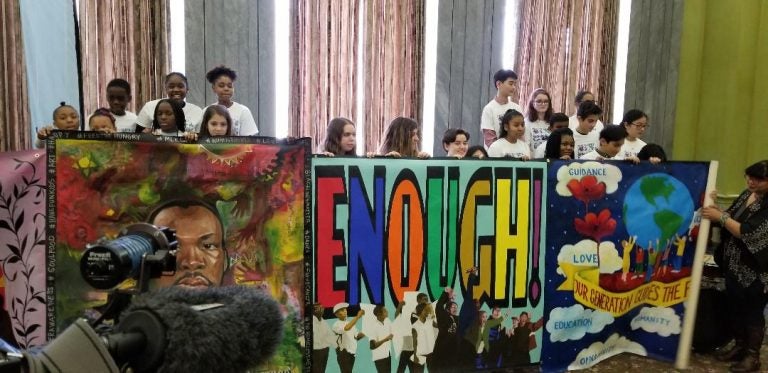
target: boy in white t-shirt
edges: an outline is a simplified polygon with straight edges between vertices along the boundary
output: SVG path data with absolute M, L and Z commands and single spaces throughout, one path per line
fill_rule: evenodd
M 594 150 L 599 144 L 599 132 L 593 131 L 599 117 L 602 113 L 602 109 L 592 101 L 583 101 L 579 107 L 577 115 L 578 121 L 578 126 L 573 130 L 574 144 L 574 159 L 580 159 L 586 154 Z
M 513 109 L 522 113 L 522 108 L 516 103 L 511 101 L 510 98 L 514 94 L 517 77 L 515 71 L 502 69 L 498 71 L 494 74 L 494 83 L 497 90 L 496 96 L 483 109 L 481 117 L 481 129 L 483 133 L 485 147 L 488 149 L 493 142 L 497 139 L 500 131 L 500 122 L 501 118 L 508 110 Z
M 333 309 L 334 315 L 339 319 L 333 324 L 332 331 L 337 335 L 337 344 L 336 351 L 338 364 L 342 373 L 349 373 L 353 372 L 357 347 L 357 341 L 363 338 L 364 334 L 358 331 L 355 325 L 360 318 L 364 315 L 365 311 L 361 309 L 355 317 L 351 320 L 347 322 L 347 313 L 348 303 L 343 302 L 335 305 Z
M 501 122 L 500 138 L 492 143 L 488 150 L 488 156 L 499 158 L 505 157 L 518 158 L 525 160 L 530 159 L 530 148 L 528 144 L 522 140 L 524 133 L 524 119 L 522 113 L 510 108 L 502 117 Z
M 577 111 L 582 102 L 589 101 L 596 102 L 595 96 L 589 91 L 585 90 L 581 90 L 576 93 L 574 100 L 574 103 Z M 578 113 L 570 117 L 569 118 L 569 128 L 574 132 L 578 126 Z M 593 129 L 593 130 L 597 135 L 604 127 L 603 122 L 598 119 Z
M 106 92 L 109 109 L 115 120 L 115 124 L 118 132 L 134 132 L 136 127 L 136 114 L 126 110 L 128 103 L 132 101 L 131 90 L 131 86 L 126 80 L 117 78 L 112 80 L 108 83 Z M 90 115 L 86 120 L 86 130 L 91 130 L 88 124 L 90 121 Z
M 422 373 L 426 364 L 427 370 L 432 371 L 432 355 L 434 348 L 437 335 L 437 324 L 431 303 L 417 305 L 415 312 L 418 316 L 418 320 L 412 324 L 412 332 L 414 344 L 414 353 L 412 357 L 414 371 Z
M 620 153 L 622 147 L 627 136 L 627 131 L 623 126 L 617 125 L 606 125 L 599 135 L 599 146 L 594 150 L 582 156 L 578 159 L 591 160 L 622 160 L 623 158 Z

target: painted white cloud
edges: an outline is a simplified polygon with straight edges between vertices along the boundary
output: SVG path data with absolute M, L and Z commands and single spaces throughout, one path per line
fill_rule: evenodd
M 582 305 L 577 304 L 569 307 L 558 307 L 553 309 L 550 313 L 546 326 L 551 342 L 558 342 L 570 340 L 578 340 L 584 337 L 586 333 L 598 333 L 603 330 L 605 326 L 613 323 L 614 318 L 611 314 L 604 311 L 598 310 L 585 309 Z
M 360 303 L 360 309 L 366 311 L 361 320 L 361 332 L 366 335 L 372 335 L 373 328 L 376 322 L 376 318 L 373 312 L 375 305 L 371 304 L 364 303 Z
M 558 169 L 557 176 L 558 182 L 556 188 L 557 193 L 562 196 L 572 196 L 571 192 L 566 186 L 569 181 L 575 179 L 579 179 L 590 174 L 595 176 L 599 182 L 604 182 L 606 185 L 606 193 L 610 194 L 616 191 L 618 187 L 618 183 L 622 178 L 622 174 L 618 167 L 608 164 L 604 164 L 592 161 L 581 163 L 571 163 L 562 166 Z
M 558 264 L 567 263 L 573 264 L 578 266 L 593 267 L 597 267 L 598 263 L 597 253 L 598 247 L 596 240 L 584 239 L 573 245 L 568 244 L 563 246 L 558 255 Z M 613 242 L 604 241 L 600 243 L 599 249 L 600 253 L 599 259 L 600 269 L 600 273 L 613 273 L 622 269 L 622 260 Z M 557 272 L 562 275 L 565 275 L 559 266 Z
M 568 370 L 575 370 L 588 368 L 606 359 L 623 352 L 633 353 L 642 356 L 647 356 L 647 352 L 643 346 L 624 337 L 617 333 L 613 333 L 605 342 L 596 342 L 579 352 L 574 361 L 568 366 Z
M 681 330 L 681 318 L 675 313 L 674 309 L 665 307 L 643 307 L 630 323 L 633 330 L 642 329 L 647 332 L 652 333 L 656 333 L 664 337 L 670 336 L 672 334 L 680 334 Z

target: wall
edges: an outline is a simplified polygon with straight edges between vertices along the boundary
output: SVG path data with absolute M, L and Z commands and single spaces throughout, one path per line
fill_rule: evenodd
M 442 136 L 447 128 L 462 128 L 470 132 L 470 144 L 482 144 L 482 134 L 480 130 L 480 118 L 483 107 L 493 98 L 496 92 L 493 82 L 493 74 L 502 67 L 503 28 L 505 1 L 501 0 L 478 2 L 468 2 L 464 0 L 441 0 L 439 4 L 439 15 L 436 66 L 435 114 L 434 145 L 433 156 L 444 156 L 445 152 L 442 146 Z
M 245 0 L 187 0 L 185 5 L 186 59 L 186 72 L 190 87 L 188 100 L 204 107 L 216 101 L 210 85 L 205 79 L 206 72 L 218 65 L 225 65 L 237 71 L 234 100 L 250 108 L 259 129 L 259 136 L 275 136 L 275 81 L 274 0 L 251 1 Z
M 718 191 L 727 194 L 739 193 L 744 187 L 743 170 L 747 166 L 759 160 L 768 158 L 768 138 L 765 125 L 768 112 L 766 101 L 768 92 L 768 0 L 746 0 L 735 2 L 728 2 L 713 0 L 685 0 L 680 56 L 680 64 L 674 134 L 673 159 L 719 160 Z

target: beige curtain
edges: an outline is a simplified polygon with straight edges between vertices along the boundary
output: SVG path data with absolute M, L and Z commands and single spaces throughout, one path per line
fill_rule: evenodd
M 108 106 L 106 100 L 106 86 L 113 78 L 123 78 L 131 84 L 133 99 L 127 110 L 135 112 L 147 101 L 164 96 L 163 81 L 169 66 L 169 17 L 168 0 L 129 0 L 121 1 L 81 0 L 79 4 L 80 34 L 82 57 L 84 116 L 98 108 Z
M 313 149 L 317 150 L 324 138 L 328 122 L 335 117 L 345 117 L 357 122 L 356 113 L 358 40 L 360 36 L 358 24 L 359 1 L 344 1 L 322 0 L 312 1 L 292 0 L 292 22 L 291 69 L 290 120 L 289 135 L 299 137 L 307 136 L 313 138 L 314 144 Z
M 399 116 L 414 118 L 421 124 L 423 85 L 425 13 L 425 0 L 366 0 L 365 83 L 365 105 L 364 109 L 365 147 L 366 151 L 376 151 L 388 123 L 393 119 Z
M 19 1 L 0 1 L 0 151 L 13 151 L 26 149 L 31 145 L 30 132 L 30 116 L 28 104 L 27 82 L 23 44 L 21 32 L 21 22 Z
M 519 95 L 518 99 L 521 106 L 526 107 L 529 93 L 540 86 L 547 89 L 552 96 L 554 110 L 570 114 L 575 112 L 573 98 L 577 90 L 586 89 L 594 93 L 604 112 L 603 117 L 606 121 L 612 119 L 612 108 L 615 61 L 618 25 L 618 0 L 528 0 L 520 2 L 518 36 L 518 51 L 516 55 L 515 70 L 519 74 L 518 87 Z

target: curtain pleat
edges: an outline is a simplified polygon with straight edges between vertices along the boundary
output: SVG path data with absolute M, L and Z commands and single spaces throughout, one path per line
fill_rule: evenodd
M 99 107 L 107 107 L 106 94 L 106 86 L 111 79 L 118 78 L 126 79 L 131 85 L 133 99 L 127 109 L 134 112 L 147 101 L 163 96 L 163 81 L 169 66 L 169 12 L 167 0 L 133 0 L 119 1 L 81 0 L 79 6 L 82 58 L 84 117 Z
M 30 117 L 24 52 L 21 28 L 20 6 L 18 1 L 0 1 L 0 151 L 14 151 L 26 149 L 31 145 L 30 124 Z
M 586 89 L 594 93 L 604 111 L 603 118 L 608 121 L 612 116 L 612 108 L 615 61 L 618 25 L 618 0 L 529 0 L 520 2 L 520 22 L 518 30 L 518 49 L 515 66 L 515 71 L 519 74 L 518 87 L 518 102 L 526 107 L 528 96 L 534 89 L 542 87 L 548 90 L 552 97 L 554 110 L 570 114 L 576 110 L 572 101 L 577 90 Z
M 291 77 L 294 82 L 290 89 L 290 118 L 289 136 L 308 136 L 313 138 L 314 149 L 318 149 L 324 138 L 328 122 L 335 117 L 345 117 L 357 122 L 356 114 L 358 37 L 359 37 L 358 17 L 360 9 L 357 1 L 336 1 L 328 0 L 314 1 L 292 0 L 292 13 Z
M 367 151 L 374 151 L 378 148 L 387 124 L 393 119 L 399 116 L 410 117 L 421 123 L 423 87 L 425 15 L 425 1 L 389 0 L 366 0 L 366 6 L 365 95 L 365 147 Z

